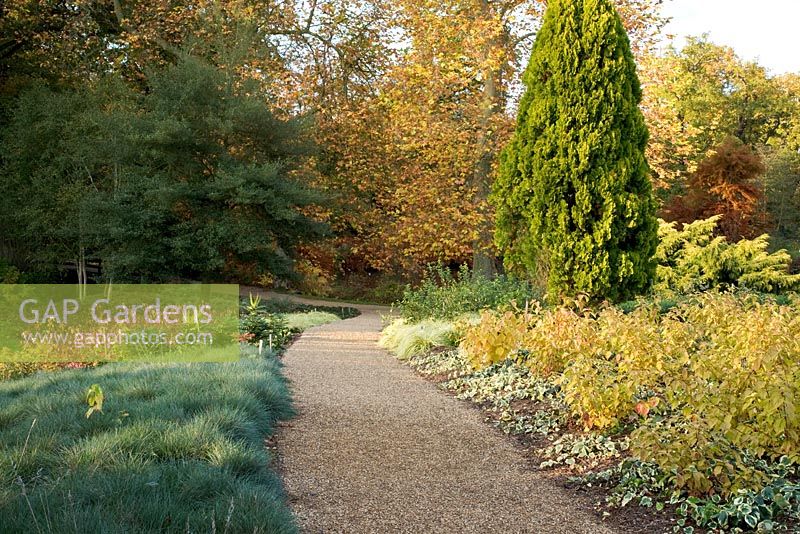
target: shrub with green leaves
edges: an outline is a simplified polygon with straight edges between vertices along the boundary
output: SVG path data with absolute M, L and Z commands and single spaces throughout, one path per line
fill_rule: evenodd
M 251 294 L 249 299 L 241 299 L 240 306 L 240 319 L 239 328 L 241 341 L 256 344 L 260 341 L 271 341 L 274 348 L 279 349 L 288 342 L 293 334 L 299 333 L 308 328 L 359 315 L 358 309 L 348 307 L 322 306 L 316 306 L 294 302 L 287 299 L 265 299 Z
M 240 333 L 244 341 L 254 343 L 271 340 L 274 344 L 279 346 L 283 344 L 291 333 L 289 326 L 285 317 L 277 314 L 251 313 L 241 318 L 239 325 Z
M 764 235 L 753 240 L 743 240 L 730 244 L 724 236 L 714 236 L 719 216 L 685 225 L 679 230 L 676 223 L 661 222 L 659 233 L 660 242 L 657 251 L 657 280 L 654 289 L 657 293 L 674 293 L 685 294 L 712 289 L 743 288 L 769 293 L 778 293 L 800 289 L 800 275 L 793 275 L 788 271 L 793 258 L 784 249 L 774 253 L 769 253 L 769 236 Z
M 0 259 L 0 284 L 15 284 L 20 282 L 21 274 L 19 270 L 15 267 L 11 265 Z
M 417 288 L 407 287 L 398 306 L 403 317 L 412 322 L 431 318 L 445 320 L 451 320 L 468 313 L 480 311 L 484 309 L 508 307 L 514 302 L 523 307 L 527 301 L 537 300 L 542 294 L 530 284 L 508 276 L 501 276 L 491 279 L 478 275 L 473 275 L 467 266 L 463 265 L 455 275 L 440 264 L 429 266 L 421 284 Z

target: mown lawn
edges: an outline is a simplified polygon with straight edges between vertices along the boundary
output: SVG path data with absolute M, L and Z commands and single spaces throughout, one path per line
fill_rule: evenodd
M 170 531 L 193 532 L 260 532 L 274 534 L 297 531 L 285 502 L 278 476 L 270 470 L 270 457 L 263 441 L 274 432 L 276 422 L 292 415 L 288 391 L 276 359 L 246 358 L 237 363 L 145 366 L 124 364 L 108 365 L 93 369 L 45 373 L 0 383 L 0 532 L 115 533 Z M 86 417 L 85 391 L 97 382 L 106 394 L 103 412 Z

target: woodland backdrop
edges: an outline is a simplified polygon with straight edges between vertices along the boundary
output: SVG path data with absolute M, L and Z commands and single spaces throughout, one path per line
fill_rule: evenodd
M 99 263 L 103 279 L 138 281 L 190 279 L 269 283 L 283 280 L 309 292 L 323 293 L 349 279 L 389 299 L 403 282 L 417 279 L 430 262 L 471 263 L 477 272 L 491 274 L 499 264 L 493 242 L 493 213 L 487 200 L 500 151 L 512 135 L 524 68 L 546 4 L 543 0 L 250 1 L 8 0 L 0 6 L 0 116 L 3 194 L 0 200 L 0 275 L 8 280 L 45 281 L 94 275 L 87 265 Z M 662 218 L 683 223 L 721 214 L 717 231 L 733 241 L 770 232 L 772 246 L 800 256 L 800 74 L 776 75 L 701 36 L 689 39 L 684 48 L 664 50 L 661 0 L 616 0 L 630 37 L 644 93 L 642 107 L 651 136 L 647 153 Z

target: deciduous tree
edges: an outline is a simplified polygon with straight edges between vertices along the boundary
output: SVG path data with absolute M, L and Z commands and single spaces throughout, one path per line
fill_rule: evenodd
M 16 233 L 24 238 L 39 262 L 61 262 L 90 255 L 103 260 L 105 274 L 119 281 L 165 280 L 177 276 L 218 279 L 220 275 L 242 280 L 261 273 L 290 276 L 299 246 L 325 235 L 326 225 L 309 215 L 309 210 L 324 199 L 308 185 L 305 162 L 312 152 L 300 117 L 290 120 L 277 117 L 258 94 L 258 88 L 226 70 L 183 55 L 177 63 L 151 72 L 147 79 L 148 90 L 143 96 L 111 75 L 79 91 L 54 92 L 43 87 L 24 94 L 2 141 L 8 149 L 3 170 L 7 195 L 15 204 Z
M 762 201 L 764 194 L 761 179 L 765 171 L 765 167 L 761 157 L 748 146 L 735 137 L 729 137 L 707 158 L 700 163 L 697 169 L 688 180 L 686 195 L 673 200 L 666 210 L 672 220 L 688 223 L 717 215 L 721 216 L 717 229 L 730 240 L 734 241 L 744 238 L 751 238 L 761 234 L 767 227 L 766 215 Z

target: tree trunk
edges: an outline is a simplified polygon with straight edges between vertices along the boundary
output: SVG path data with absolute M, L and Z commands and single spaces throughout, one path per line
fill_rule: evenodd
M 473 176 L 474 200 L 475 209 L 488 213 L 488 202 L 491 186 L 492 163 L 495 156 L 493 142 L 494 134 L 491 129 L 492 119 L 500 110 L 498 84 L 500 76 L 499 68 L 490 64 L 491 51 L 498 45 L 495 39 L 489 39 L 483 47 L 481 59 L 484 65 L 483 72 L 482 97 L 478 144 L 479 156 Z M 493 278 L 497 273 L 493 248 L 493 221 L 488 217 L 480 222 L 477 237 L 473 243 L 473 275 Z M 478 0 L 483 18 L 487 20 L 491 14 L 488 0 Z
M 86 294 L 86 289 L 87 279 L 86 272 L 85 249 L 81 244 L 79 247 L 79 255 L 77 263 L 77 272 L 79 288 L 79 298 L 84 298 Z

